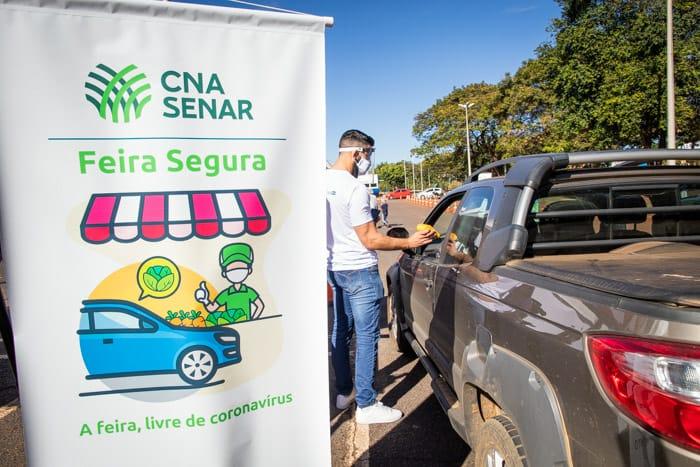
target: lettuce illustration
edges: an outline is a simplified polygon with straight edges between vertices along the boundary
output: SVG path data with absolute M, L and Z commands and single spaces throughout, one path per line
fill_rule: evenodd
M 168 266 L 151 266 L 146 271 L 143 278 L 146 286 L 151 290 L 161 292 L 169 289 L 173 284 L 174 280 L 174 276 L 171 270 Z

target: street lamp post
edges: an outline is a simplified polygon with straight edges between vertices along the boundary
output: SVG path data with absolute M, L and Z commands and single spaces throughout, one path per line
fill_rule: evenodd
M 673 13 L 672 0 L 667 0 L 667 149 L 676 149 L 675 106 L 675 89 L 674 66 L 673 41 Z M 670 165 L 675 165 L 675 161 L 669 161 Z
M 412 171 L 412 189 L 415 193 L 415 164 L 414 164 L 411 159 Z
M 406 164 L 404 159 L 403 161 L 404 177 L 404 186 L 406 189 L 408 185 L 407 183 L 407 179 Z
M 420 181 L 421 191 L 425 190 L 424 189 L 423 180 L 423 161 L 421 158 L 420 165 Z
M 458 104 L 460 107 L 465 109 L 466 134 L 467 150 L 468 174 L 468 176 L 471 176 L 471 160 L 470 141 L 469 124 L 468 113 L 468 109 L 474 106 L 474 103 L 468 102 L 464 104 Z

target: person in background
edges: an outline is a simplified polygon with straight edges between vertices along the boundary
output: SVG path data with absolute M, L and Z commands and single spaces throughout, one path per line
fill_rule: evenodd
M 369 196 L 370 210 L 371 216 L 376 227 L 380 217 L 380 211 L 378 208 L 378 201 L 377 197 L 373 193 L 369 192 Z
M 419 231 L 407 238 L 392 238 L 377 232 L 370 209 L 370 197 L 366 188 L 356 177 L 367 172 L 371 164 L 371 157 L 374 151 L 374 138 L 358 130 L 348 130 L 340 137 L 338 158 L 326 174 L 328 279 L 333 291 L 334 316 L 331 340 L 333 364 L 337 394 L 336 407 L 341 410 L 348 408 L 356 398 L 355 421 L 360 424 L 389 423 L 399 420 L 402 415 L 400 411 L 383 405 L 377 398 L 377 393 L 373 386 L 375 375 L 375 363 L 379 333 L 379 318 L 384 292 L 378 269 L 377 250 L 400 250 L 420 247 L 431 242 L 433 235 L 432 231 Z M 353 332 L 356 337 L 355 370 L 354 386 L 349 359 L 349 348 Z
M 388 214 L 389 210 L 388 201 L 385 195 L 386 194 L 381 194 L 381 197 L 379 199 L 379 207 L 380 209 L 382 222 L 383 226 L 387 227 L 389 226 L 388 219 Z

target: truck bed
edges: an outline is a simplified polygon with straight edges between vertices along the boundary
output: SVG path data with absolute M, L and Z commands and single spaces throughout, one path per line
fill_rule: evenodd
M 700 307 L 700 246 L 684 243 L 648 241 L 634 244 L 619 248 L 606 253 L 544 256 L 512 261 L 508 263 L 510 267 L 608 293 L 644 300 L 673 304 L 681 306 Z

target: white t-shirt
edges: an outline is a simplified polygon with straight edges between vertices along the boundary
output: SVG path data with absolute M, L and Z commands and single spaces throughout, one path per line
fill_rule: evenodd
M 353 228 L 373 221 L 370 210 L 369 194 L 366 187 L 348 172 L 344 170 L 328 169 L 326 173 L 327 191 L 326 196 L 327 204 L 327 235 L 328 269 L 332 271 L 355 270 L 367 268 L 377 264 L 377 253 L 364 247 Z

